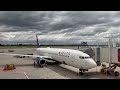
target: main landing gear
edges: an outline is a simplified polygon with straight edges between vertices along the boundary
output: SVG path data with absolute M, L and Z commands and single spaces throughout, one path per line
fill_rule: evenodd
M 45 64 L 39 64 L 35 62 L 33 62 L 34 67 L 38 65 L 39 67 L 43 68 L 44 66 L 48 67 L 47 66 L 46 62 Z

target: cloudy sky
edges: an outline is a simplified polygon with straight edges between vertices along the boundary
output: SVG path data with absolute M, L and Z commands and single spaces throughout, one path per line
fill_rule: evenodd
M 111 35 L 119 41 L 120 33 L 120 12 L 116 11 L 0 11 L 0 42 L 3 43 L 25 43 L 23 42 L 30 43 L 35 43 L 35 34 L 40 34 L 38 35 L 40 43 L 65 43 L 80 43 L 81 41 L 85 41 L 94 43 L 103 42 L 107 42 L 108 40 L 108 38 L 104 38 L 111 36 Z

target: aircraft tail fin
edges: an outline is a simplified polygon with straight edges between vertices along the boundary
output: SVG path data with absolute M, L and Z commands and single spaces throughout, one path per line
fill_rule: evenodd
M 39 46 L 39 42 L 37 34 L 36 35 L 36 42 L 38 48 Z

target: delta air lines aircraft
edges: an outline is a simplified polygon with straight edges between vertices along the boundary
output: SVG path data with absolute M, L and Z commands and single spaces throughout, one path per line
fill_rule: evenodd
M 35 63 L 39 64 L 37 65 L 42 65 L 46 64 L 47 61 L 54 61 L 69 65 L 74 67 L 79 68 L 80 74 L 82 75 L 84 71 L 89 71 L 87 70 L 93 68 L 97 66 L 96 62 L 91 58 L 90 57 L 89 55 L 81 51 L 77 50 L 67 49 L 55 48 L 51 48 L 47 47 L 49 48 L 44 48 L 38 47 L 36 50 L 38 54 L 39 55 L 26 55 L 16 54 L 4 53 L 0 53 L 0 55 L 8 55 L 17 56 L 15 55 L 23 56 L 27 56 L 31 57 L 36 58 L 38 59 L 35 59 Z M 37 45 L 39 46 L 38 38 L 36 34 Z

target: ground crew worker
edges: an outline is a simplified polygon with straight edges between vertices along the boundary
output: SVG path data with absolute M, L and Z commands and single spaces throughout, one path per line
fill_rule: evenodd
M 35 68 L 35 61 L 33 64 Z

